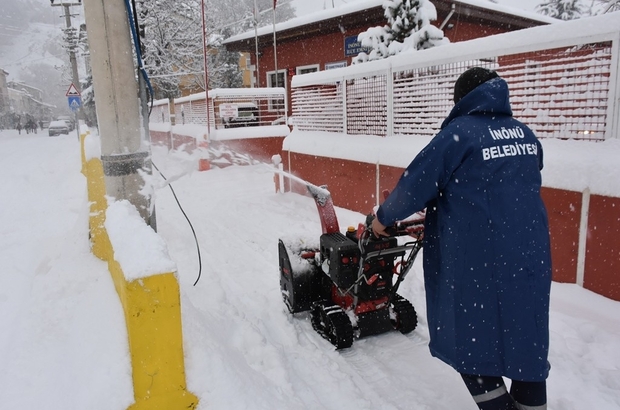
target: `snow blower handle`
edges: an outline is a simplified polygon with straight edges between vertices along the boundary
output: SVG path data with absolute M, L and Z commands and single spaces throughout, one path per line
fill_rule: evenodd
M 372 238 L 376 239 L 380 239 L 380 236 L 376 236 L 372 228 L 372 223 L 377 216 L 373 213 L 366 215 L 365 230 L 369 233 Z M 398 225 L 393 225 L 385 228 L 385 232 L 386 232 L 388 237 L 398 236 L 403 233 L 399 233 Z
M 393 225 L 385 227 L 385 231 L 389 237 L 403 236 L 408 235 L 421 240 L 423 238 L 425 215 L 425 211 L 421 211 L 402 221 L 396 221 Z M 372 223 L 376 216 L 375 214 L 370 214 L 366 216 L 365 228 L 373 238 L 378 239 L 373 230 L 372 229 Z
M 422 240 L 424 235 L 424 225 L 426 213 L 425 209 L 408 217 L 403 220 L 397 221 L 392 225 L 385 228 L 386 234 L 390 237 L 403 236 L 407 235 L 411 236 L 417 240 Z M 376 211 L 378 208 L 377 206 L 372 213 L 367 215 L 364 228 L 368 232 L 370 236 L 376 239 L 379 239 L 374 233 L 372 229 L 372 223 L 376 216 Z M 389 196 L 391 192 L 385 188 L 382 192 L 384 202 Z

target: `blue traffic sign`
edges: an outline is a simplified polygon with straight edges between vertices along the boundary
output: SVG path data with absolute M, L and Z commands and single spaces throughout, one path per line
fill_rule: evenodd
M 82 106 L 81 98 L 78 94 L 78 96 L 68 96 L 68 104 L 70 108 L 72 111 L 76 111 Z

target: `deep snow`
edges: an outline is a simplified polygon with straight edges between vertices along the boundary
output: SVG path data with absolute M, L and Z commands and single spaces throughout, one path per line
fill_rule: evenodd
M 176 194 L 194 226 L 202 252 L 203 274 L 195 287 L 199 264 L 191 231 L 167 187 L 157 190 L 156 200 L 158 232 L 166 242 L 171 259 L 177 264 L 181 290 L 188 389 L 200 398 L 199 409 L 247 409 L 336 410 L 395 409 L 472 410 L 476 408 L 456 372 L 429 355 L 420 258 L 401 288 L 401 293 L 413 302 L 421 319 L 418 328 L 407 337 L 395 332 L 355 341 L 352 348 L 339 352 L 312 330 L 306 314 L 291 316 L 282 302 L 279 289 L 277 241 L 280 236 L 318 238 L 321 229 L 313 200 L 298 195 L 274 193 L 273 175 L 266 165 L 236 166 L 197 173 L 196 157 L 155 147 L 154 162 L 173 183 Z M 23 408 L 54 410 L 125 410 L 133 401 L 129 359 L 122 309 L 105 264 L 89 253 L 85 178 L 80 173 L 79 145 L 75 135 L 49 138 L 46 132 L 19 136 L 16 131 L 1 131 L 0 136 L 1 205 L 0 222 L 0 348 L 0 410 Z M 552 284 L 549 410 L 620 409 L 620 304 L 573 285 Z M 337 208 L 341 228 L 359 223 L 365 215 Z

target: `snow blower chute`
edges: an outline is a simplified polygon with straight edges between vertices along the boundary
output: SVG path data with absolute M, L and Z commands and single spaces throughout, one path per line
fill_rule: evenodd
M 375 215 L 368 215 L 364 223 L 360 223 L 357 229 L 350 226 L 344 234 L 340 231 L 331 196 L 325 187 L 308 186 L 308 190 L 315 200 L 319 214 L 323 231 L 318 246 L 305 246 L 303 242 L 279 240 L 280 285 L 284 302 L 292 314 L 309 310 L 313 328 L 338 349 L 350 347 L 356 338 L 397 330 L 404 334 L 410 333 L 417 327 L 417 314 L 412 304 L 396 292 L 405 278 L 422 246 L 424 213 L 419 213 L 387 229 L 390 237 L 375 238 L 370 227 Z

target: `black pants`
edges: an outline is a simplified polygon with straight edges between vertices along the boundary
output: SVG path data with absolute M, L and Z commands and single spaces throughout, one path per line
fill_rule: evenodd
M 546 382 L 526 382 L 513 380 L 511 386 L 509 393 L 507 389 L 502 377 L 461 374 L 462 377 L 470 393 L 481 410 L 546 410 Z

